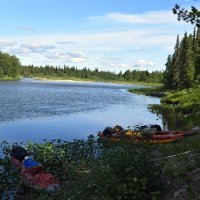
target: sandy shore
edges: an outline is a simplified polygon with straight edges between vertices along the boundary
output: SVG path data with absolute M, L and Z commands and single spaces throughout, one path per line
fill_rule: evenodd
M 35 77 L 37 78 L 32 78 L 32 79 L 44 81 L 55 82 L 72 82 L 87 83 L 95 83 L 93 82 L 100 83 L 107 83 L 118 84 L 131 85 L 135 86 L 133 85 L 146 86 L 160 86 L 155 84 L 141 83 L 137 83 L 136 81 L 136 83 L 120 82 L 115 82 L 99 81 L 85 80 L 81 80 L 65 79 L 53 79 L 43 78 L 39 78 Z
M 67 79 L 53 79 L 39 78 L 34 78 L 32 79 L 44 81 L 57 82 L 81 82 L 79 83 L 83 82 L 81 83 L 87 82 L 91 82 L 91 83 L 96 81 L 79 80 L 75 80 Z

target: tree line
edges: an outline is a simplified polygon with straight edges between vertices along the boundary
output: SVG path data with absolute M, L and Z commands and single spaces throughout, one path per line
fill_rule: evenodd
M 36 67 L 32 65 L 28 65 L 30 66 L 23 66 L 22 69 L 22 75 L 26 77 L 52 77 L 65 78 L 65 79 L 69 78 L 73 78 L 88 79 L 94 80 L 117 81 L 139 82 L 156 83 L 161 83 L 163 79 L 163 72 L 157 71 L 152 72 L 135 70 L 128 70 L 123 73 L 121 72 L 118 73 L 106 71 L 101 71 L 97 68 L 93 70 L 92 70 L 88 68 L 79 69 L 76 67 L 71 67 L 67 66 L 61 67 L 57 67 L 46 65 L 45 67 L 39 66 L 41 67 Z
M 19 60 L 16 56 L 7 54 L 8 53 L 4 53 L 0 51 L 0 78 L 8 77 L 17 78 L 20 74 L 21 65 Z
M 72 67 L 66 66 L 60 67 L 46 65 L 45 67 L 41 66 L 32 66 L 34 65 L 22 66 L 20 63 L 20 61 L 16 56 L 10 55 L 6 53 L 0 52 L 0 78 L 11 77 L 11 78 L 24 77 L 30 77 L 61 78 L 65 79 L 74 78 L 91 80 L 100 81 L 119 81 L 136 82 L 159 83 L 163 82 L 163 72 L 160 71 L 148 72 L 148 70 L 141 71 L 137 70 L 126 70 L 123 74 L 122 71 L 118 73 L 106 71 L 101 71 L 97 68 L 93 70 L 87 68 L 79 69 L 76 67 Z
M 164 73 L 164 84 L 166 88 L 173 89 L 181 89 L 188 88 L 192 87 L 195 83 L 199 83 L 200 81 L 200 28 L 198 28 L 197 31 L 195 29 L 193 34 L 189 34 L 185 33 L 182 39 L 180 40 L 179 36 L 177 36 L 176 44 L 175 45 L 173 54 L 168 56 L 166 64 L 166 69 Z

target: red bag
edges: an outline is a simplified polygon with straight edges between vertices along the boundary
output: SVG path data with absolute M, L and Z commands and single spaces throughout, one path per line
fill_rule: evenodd
M 50 190 L 48 191 L 55 189 L 56 189 L 56 186 L 57 188 L 59 184 L 58 181 L 54 175 L 50 173 L 39 173 L 38 175 L 37 173 L 31 181 L 31 184 L 35 187 L 41 189 Z

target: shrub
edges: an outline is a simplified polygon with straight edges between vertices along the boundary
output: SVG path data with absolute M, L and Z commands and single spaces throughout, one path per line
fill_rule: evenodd
M 50 195 L 43 192 L 30 189 L 25 190 L 26 187 L 19 177 L 17 171 L 10 166 L 9 155 L 5 156 L 1 163 L 8 172 L 1 177 L 4 181 L 0 183 L 0 188 L 1 192 L 12 191 L 15 187 L 14 194 L 22 194 L 26 196 L 30 199 L 103 199 L 149 199 L 153 195 L 158 194 L 160 177 L 162 173 L 162 164 L 160 161 L 160 155 L 157 150 L 156 146 L 147 144 L 133 144 L 120 142 L 116 143 L 98 140 L 91 135 L 87 140 L 76 140 L 72 142 L 60 141 L 62 140 L 47 141 L 43 144 L 38 144 L 28 143 L 26 147 L 30 154 L 43 164 L 46 170 L 53 173 L 60 180 L 60 189 Z M 9 152 L 11 147 L 9 144 L 4 145 L 5 152 Z M 11 179 L 13 184 L 9 184 Z

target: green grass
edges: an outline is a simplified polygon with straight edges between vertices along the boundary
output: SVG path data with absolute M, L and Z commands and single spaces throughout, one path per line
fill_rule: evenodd
M 124 142 L 114 143 L 110 141 L 102 141 L 91 136 L 86 140 L 77 140 L 72 142 L 68 142 L 59 140 L 46 142 L 42 144 L 36 144 L 30 143 L 25 146 L 32 156 L 33 154 L 36 160 L 42 163 L 46 171 L 53 173 L 60 180 L 60 189 L 52 194 L 48 194 L 41 191 L 37 191 L 24 185 L 23 181 L 21 181 L 16 170 L 12 168 L 9 158 L 9 153 L 13 144 L 3 143 L 1 145 L 1 150 L 3 150 L 6 156 L 2 161 L 0 158 L 0 165 L 4 166 L 6 173 L 0 173 L 0 180 L 5 180 L 0 183 L 0 198 L 2 193 L 13 189 L 17 195 L 23 196 L 27 199 L 34 199 L 43 200 L 48 199 L 52 200 L 61 199 L 70 199 L 74 200 L 79 199 L 142 199 L 146 200 L 151 198 L 151 193 L 158 191 L 158 187 L 155 187 L 155 183 L 159 183 L 160 172 L 162 171 L 162 167 L 159 162 L 154 162 L 155 152 L 158 153 L 154 146 L 146 144 L 134 145 Z M 158 159 L 160 154 L 156 155 Z
M 162 85 L 160 85 L 156 87 L 152 87 L 138 88 L 132 88 L 128 90 L 128 91 L 132 93 L 141 94 L 149 96 L 153 96 L 160 97 L 166 96 L 166 92 L 167 93 L 164 89 Z
M 182 111 L 184 114 L 193 113 L 198 113 L 200 110 L 200 88 L 189 88 L 191 89 L 186 89 L 179 91 L 174 91 L 170 92 L 167 96 L 162 99 L 161 102 L 163 104 L 167 104 L 174 105 L 176 106 L 178 110 Z
M 172 91 L 166 90 L 162 87 L 151 87 L 147 88 L 138 88 L 130 89 L 127 91 L 134 93 L 141 94 L 145 95 L 152 96 L 162 97 L 161 102 L 161 107 L 164 108 L 177 109 L 175 110 L 181 111 L 185 114 L 192 113 L 196 113 L 200 112 L 200 87 L 194 88 L 186 89 L 179 91 Z
M 14 188 L 17 189 L 16 193 L 19 197 L 23 196 L 27 199 L 36 199 L 40 200 L 49 199 L 51 200 L 58 199 L 83 199 L 153 199 L 152 194 L 156 194 L 156 200 L 161 193 L 166 189 L 167 183 L 162 181 L 165 176 L 172 184 L 174 179 L 191 184 L 187 174 L 198 167 L 200 163 L 200 157 L 195 155 L 198 151 L 183 154 L 183 152 L 200 149 L 200 135 L 197 134 L 176 142 L 165 144 L 142 144 L 114 143 L 107 141 L 100 141 L 91 136 L 86 140 L 79 140 L 72 142 L 68 142 L 59 140 L 46 142 L 42 144 L 27 143 L 26 147 L 30 154 L 35 156 L 35 159 L 42 163 L 45 169 L 58 177 L 61 184 L 60 188 L 57 192 L 50 194 L 41 191 L 37 191 L 25 185 L 19 177 L 19 173 L 12 167 L 9 158 L 9 153 L 13 144 L 2 143 L 1 147 L 4 151 L 6 157 L 0 161 L 0 165 L 5 167 L 7 173 L 0 173 L 0 178 L 5 181 L 0 182 L 0 192 Z M 175 155 L 173 158 L 167 158 L 171 155 Z
M 20 80 L 20 77 L 19 76 L 15 77 L 5 76 L 4 77 L 0 77 L 0 81 L 7 81 L 16 80 Z
M 168 129 L 173 130 L 189 130 L 195 127 L 200 125 L 200 87 L 190 88 L 191 89 L 186 89 L 179 91 L 175 91 L 166 90 L 162 87 L 151 87 L 147 88 L 131 89 L 129 91 L 134 93 L 146 95 L 153 96 L 161 97 L 161 103 L 159 104 L 154 104 L 148 105 L 148 109 L 153 113 L 162 118 L 163 123 Z

